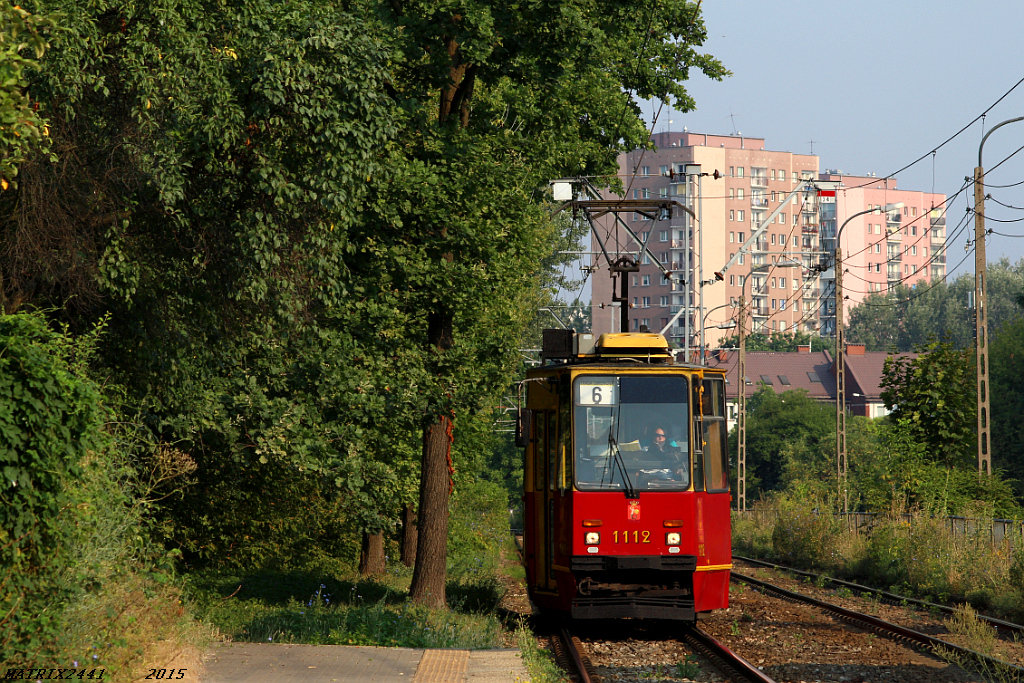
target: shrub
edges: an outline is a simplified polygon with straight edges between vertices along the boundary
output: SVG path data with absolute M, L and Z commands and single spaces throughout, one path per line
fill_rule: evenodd
M 822 499 L 781 495 L 776 498 L 778 517 L 771 536 L 774 554 L 779 560 L 796 567 L 809 567 L 830 568 L 838 562 L 840 542 L 843 530 L 842 523 L 832 512 L 832 504 Z
M 77 548 L 70 542 L 77 501 L 66 483 L 79 477 L 86 453 L 104 448 L 104 412 L 98 387 L 79 373 L 76 356 L 85 350 L 66 336 L 50 330 L 41 316 L 21 314 L 0 316 L 0 464 L 3 480 L 0 490 L 0 608 L 0 613 L 9 616 L 0 623 L 0 659 L 12 664 L 35 662 L 58 651 L 61 626 L 52 607 L 70 597 L 74 583 L 66 582 L 66 570 L 76 564 Z

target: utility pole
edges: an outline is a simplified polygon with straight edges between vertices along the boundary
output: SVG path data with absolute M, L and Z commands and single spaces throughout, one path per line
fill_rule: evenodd
M 991 453 L 989 447 L 989 423 L 988 419 L 990 403 L 987 391 L 988 373 L 988 353 L 986 288 L 986 252 L 984 208 L 984 175 L 979 151 L 979 166 L 975 168 L 975 264 L 976 268 L 975 295 L 977 420 L 977 454 L 979 474 L 991 474 Z
M 739 302 L 739 349 L 737 390 L 738 408 L 737 424 L 738 446 L 737 469 L 737 507 L 740 512 L 745 512 L 746 508 L 746 406 L 745 393 L 746 337 L 746 319 L 745 282 L 744 280 Z
M 843 314 L 843 275 L 842 252 L 837 233 L 835 256 L 835 275 L 834 279 L 836 327 L 836 386 L 837 390 L 836 405 L 836 442 L 838 486 L 844 513 L 848 508 L 846 480 L 847 476 L 845 378 L 845 340 Z
M 984 176 L 982 156 L 983 147 L 988 137 L 999 128 L 1010 123 L 1024 120 L 1024 117 L 1018 117 L 998 123 L 984 136 L 979 146 L 978 163 L 974 173 L 975 195 L 975 248 L 976 254 L 975 309 L 977 416 L 977 453 L 979 474 L 991 475 L 991 456 L 989 423 L 990 401 L 987 386 L 989 379 L 987 323 L 986 240 L 984 198 Z

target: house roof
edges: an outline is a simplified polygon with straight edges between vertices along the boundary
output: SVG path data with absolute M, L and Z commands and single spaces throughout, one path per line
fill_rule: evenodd
M 880 384 L 884 362 L 891 354 L 884 352 L 866 352 L 861 355 L 847 353 L 846 360 L 848 391 L 853 391 L 861 394 L 871 401 L 881 401 L 880 394 L 882 390 Z M 898 354 L 898 355 L 915 359 L 919 354 L 914 353 Z
M 806 352 L 747 352 L 745 392 L 748 398 L 758 391 L 762 382 L 770 385 L 777 394 L 796 389 L 804 390 L 813 398 L 823 401 L 834 401 L 836 397 L 836 382 L 834 372 L 834 360 L 827 351 Z M 882 369 L 886 358 L 892 355 L 885 352 L 846 353 L 847 383 L 847 396 L 857 393 L 863 395 L 868 402 L 880 402 Z M 729 349 L 712 355 L 708 362 L 709 367 L 726 367 L 727 395 L 734 398 L 737 394 L 739 352 L 735 349 Z M 918 354 L 898 354 L 914 358 Z
M 809 353 L 805 352 L 746 352 L 746 372 L 745 393 L 749 398 L 758 391 L 762 383 L 768 384 L 778 393 L 798 389 L 804 390 L 813 398 L 823 401 L 836 400 L 836 382 L 831 370 L 833 361 L 827 351 Z M 737 396 L 739 352 L 734 348 L 725 351 L 725 359 L 714 355 L 708 362 L 709 367 L 726 367 L 727 396 Z

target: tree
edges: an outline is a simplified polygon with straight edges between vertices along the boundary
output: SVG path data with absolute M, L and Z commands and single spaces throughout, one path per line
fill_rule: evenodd
M 968 297 L 975 287 L 973 275 L 963 274 L 951 282 L 943 281 L 929 283 L 922 280 L 912 285 L 900 284 L 885 293 L 871 293 L 849 311 L 848 340 L 865 344 L 869 351 L 892 351 L 906 352 L 935 338 L 947 339 L 957 348 L 966 348 L 974 344 L 974 324 L 971 310 L 967 308 Z M 996 330 L 1007 322 L 1020 318 L 1021 312 L 1014 302 L 1024 270 L 1024 259 L 1013 265 L 1005 258 L 988 265 L 987 291 L 989 308 L 988 316 L 991 329 Z
M 746 336 L 746 351 L 797 352 L 799 346 L 810 346 L 813 351 L 827 350 L 834 355 L 834 339 L 819 337 L 806 332 L 797 331 L 793 333 L 776 333 L 769 335 L 762 332 L 755 332 Z M 720 348 L 739 348 L 739 342 L 738 333 L 724 338 L 719 343 Z
M 21 163 L 32 153 L 46 154 L 49 147 L 47 122 L 38 113 L 38 102 L 33 102 L 26 92 L 28 84 L 28 72 L 37 68 L 48 46 L 44 35 L 56 25 L 51 18 L 24 10 L 19 6 L 4 5 L 0 10 L 0 113 L 0 189 L 6 190 L 12 185 L 16 187 L 16 177 Z M 5 307 L 17 308 L 0 299 L 0 311 Z
M 918 357 L 892 356 L 886 359 L 880 384 L 883 388 L 881 396 L 890 412 L 890 420 L 906 426 L 913 440 L 925 445 L 929 459 L 949 467 L 967 467 L 973 462 L 976 442 L 976 403 L 973 389 L 975 381 L 974 354 L 969 351 L 958 351 L 950 342 L 933 342 L 917 349 Z
M 546 5 L 479 1 L 455 8 L 426 1 L 381 3 L 377 8 L 385 24 L 403 28 L 395 44 L 394 98 L 404 116 L 390 181 L 380 194 L 380 229 L 374 230 L 405 254 L 400 266 L 410 308 L 425 311 L 414 334 L 422 341 L 428 383 L 423 386 L 428 406 L 423 426 L 419 539 L 411 596 L 419 602 L 443 606 L 449 462 L 457 415 L 474 412 L 469 386 L 491 395 L 508 381 L 492 358 L 516 359 L 516 340 L 493 336 L 471 315 L 485 300 L 491 308 L 488 322 L 504 325 L 520 316 L 510 306 L 521 306 L 537 280 L 529 259 L 540 260 L 547 216 L 540 203 L 547 180 L 564 174 L 613 174 L 617 152 L 646 144 L 647 137 L 631 94 L 669 100 L 678 111 L 694 106 L 681 84 L 693 67 L 716 79 L 726 73 L 716 61 L 693 50 L 706 38 L 697 4 L 680 1 L 628 5 L 563 0 Z M 485 367 L 484 382 L 467 380 L 464 367 Z M 647 16 L 645 31 L 635 31 L 636 15 Z
M 1017 321 L 1005 325 L 992 336 L 989 349 L 990 398 L 992 415 L 991 426 L 991 447 L 993 467 L 1012 473 L 1024 472 L 1024 421 L 1020 420 L 1024 412 L 1024 386 L 1020 383 L 1024 373 L 1024 321 Z M 1024 500 L 1024 484 L 1019 478 L 1015 483 L 1016 492 L 1019 499 Z
M 802 476 L 826 475 L 832 471 L 834 460 L 830 464 L 827 453 L 834 452 L 835 424 L 835 412 L 832 406 L 815 401 L 802 390 L 791 390 L 778 394 L 769 386 L 763 384 L 748 403 L 748 412 L 746 437 L 748 470 L 759 483 L 759 491 L 765 492 L 785 488 L 787 484 Z M 756 496 L 757 492 L 748 482 L 748 495 Z

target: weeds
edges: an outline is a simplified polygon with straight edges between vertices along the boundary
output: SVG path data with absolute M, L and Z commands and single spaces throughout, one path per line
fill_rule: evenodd
M 676 665 L 676 673 L 678 677 L 686 679 L 695 679 L 701 672 L 701 668 L 699 664 L 699 658 L 695 655 L 691 654 L 686 656 L 685 661 L 681 662 Z
M 1024 582 L 1024 542 L 1019 531 L 1009 535 L 1001 543 L 993 544 L 988 525 L 975 521 L 986 510 L 970 508 L 963 511 L 969 519 L 952 531 L 946 518 L 917 511 L 907 515 L 902 509 L 895 509 L 887 516 L 877 518 L 869 529 L 849 529 L 831 513 L 832 507 L 827 500 L 804 499 L 778 494 L 772 498 L 755 503 L 752 513 L 734 523 L 734 545 L 738 553 L 760 551 L 756 556 L 794 566 L 811 568 L 928 600 L 968 603 L 974 607 L 1014 621 L 1024 621 L 1024 589 L 1016 584 Z M 822 575 L 817 584 L 823 588 L 827 578 Z
M 526 626 L 524 621 L 520 620 L 515 629 L 515 642 L 521 653 L 532 683 L 569 683 L 569 679 L 563 670 L 558 666 L 552 653 L 540 647 L 532 633 Z

